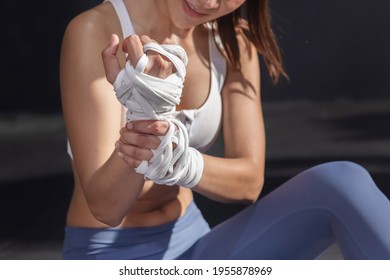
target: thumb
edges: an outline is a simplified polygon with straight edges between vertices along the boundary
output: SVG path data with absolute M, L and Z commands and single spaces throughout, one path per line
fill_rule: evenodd
M 116 34 L 112 34 L 110 42 L 102 52 L 102 57 L 106 76 L 107 80 L 112 84 L 114 83 L 117 76 L 121 69 L 118 58 L 117 58 L 116 54 L 118 50 L 119 44 L 119 38 Z

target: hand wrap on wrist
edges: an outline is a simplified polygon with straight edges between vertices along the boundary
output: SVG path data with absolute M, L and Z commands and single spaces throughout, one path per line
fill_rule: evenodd
M 125 67 L 118 75 L 114 84 L 114 90 L 119 101 L 128 109 L 127 116 L 128 121 L 151 119 L 168 121 L 169 127 L 167 135 L 160 137 L 161 142 L 158 148 L 153 151 L 153 157 L 150 162 L 144 161 L 136 168 L 136 172 L 143 174 L 147 178 L 159 184 L 170 185 L 178 185 L 190 188 L 196 185 L 200 180 L 203 170 L 203 156 L 197 151 L 189 146 L 188 132 L 183 124 L 171 116 L 180 102 L 184 79 L 186 74 L 187 55 L 182 47 L 175 45 L 159 45 L 155 43 L 144 44 L 144 52 L 151 50 L 158 52 L 168 58 L 173 64 L 176 71 L 164 79 L 148 75 L 143 72 L 148 62 L 148 58 L 146 54 L 141 57 L 134 69 L 128 60 Z M 176 148 L 172 147 L 175 142 Z

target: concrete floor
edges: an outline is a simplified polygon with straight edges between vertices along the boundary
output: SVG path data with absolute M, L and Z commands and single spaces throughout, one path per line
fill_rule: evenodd
M 66 210 L 72 189 L 72 179 L 65 144 L 66 138 L 64 125 L 60 115 L 31 115 L 19 114 L 0 115 L 0 209 L 2 225 L 0 232 L 0 259 L 59 259 L 61 255 L 61 246 Z M 287 179 L 316 164 L 333 160 L 352 160 L 367 168 L 383 192 L 390 198 L 390 131 L 388 125 L 390 118 L 390 100 L 382 101 L 349 102 L 347 101 L 315 103 L 307 102 L 287 102 L 281 103 L 267 102 L 263 104 L 267 135 L 266 180 L 263 194 L 270 192 Z M 204 213 L 207 220 L 213 226 L 243 208 L 239 205 L 223 205 L 213 202 L 201 200 Z M 342 259 L 337 244 L 333 244 L 319 259 Z M 211 150 L 211 154 L 222 155 L 223 146 L 220 140 Z

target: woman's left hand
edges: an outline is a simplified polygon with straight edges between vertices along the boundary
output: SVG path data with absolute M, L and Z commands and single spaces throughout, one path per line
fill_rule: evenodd
M 166 121 L 152 120 L 141 120 L 127 123 L 120 131 L 120 137 L 115 145 L 118 151 L 118 156 L 122 158 L 125 162 L 133 168 L 137 168 L 142 161 L 149 161 L 153 156 L 152 150 L 157 149 L 161 142 L 158 136 L 164 136 L 167 132 L 170 124 Z

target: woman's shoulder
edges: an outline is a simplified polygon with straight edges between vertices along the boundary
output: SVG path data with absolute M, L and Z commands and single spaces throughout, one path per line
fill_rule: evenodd
M 91 40 L 94 41 L 101 39 L 107 42 L 106 38 L 116 31 L 115 20 L 116 13 L 114 11 L 112 7 L 109 3 L 105 2 L 94 7 L 79 14 L 72 19 L 68 24 L 66 28 L 65 35 L 68 36 L 75 37 L 82 42 Z

